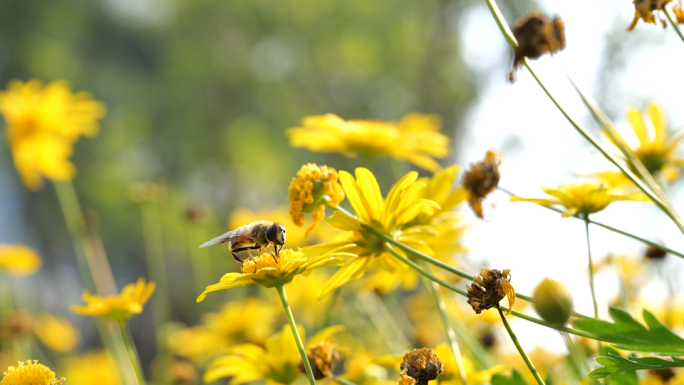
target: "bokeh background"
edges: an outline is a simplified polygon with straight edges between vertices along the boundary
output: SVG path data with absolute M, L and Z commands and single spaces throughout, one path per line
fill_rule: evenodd
M 538 193 L 537 185 L 554 185 L 609 166 L 573 129 L 525 72 L 514 85 L 505 82 L 511 55 L 483 0 L 294 1 L 81 0 L 43 1 L 6 0 L 0 3 L 0 85 L 12 79 L 69 80 L 75 90 L 89 90 L 109 108 L 98 137 L 79 141 L 73 159 L 79 170 L 74 184 L 94 229 L 101 235 L 118 287 L 148 275 L 140 206 L 131 199 L 131 186 L 152 181 L 165 189 L 159 202 L 173 320 L 189 325 L 199 322 L 201 314 L 217 309 L 222 299 L 252 292 L 239 290 L 196 305 L 196 286 L 188 272 L 197 232 L 189 231 L 188 208 L 203 207 L 208 215 L 198 231 L 208 239 L 227 230 L 229 216 L 239 208 L 268 211 L 287 204 L 287 185 L 302 163 L 313 162 L 347 170 L 363 165 L 361 159 L 291 148 L 284 130 L 298 125 L 305 116 L 332 112 L 346 119 L 398 119 L 413 111 L 442 115 L 445 133 L 452 138 L 453 153 L 441 163 L 466 165 L 481 158 L 489 147 L 504 153 L 501 185 L 527 197 Z M 560 2 L 500 1 L 499 5 L 509 24 L 533 8 L 564 17 L 569 48 L 553 57 L 545 57 L 534 64 L 567 109 L 596 134 L 598 130 L 565 77 L 566 73 L 594 96 L 618 126 L 625 126 L 624 107 L 654 100 L 665 106 L 671 129 L 684 124 L 682 64 L 684 53 L 673 31 L 643 25 L 627 35 L 624 30 L 634 16 L 632 2 L 615 0 Z M 509 204 L 506 195 L 498 191 L 485 208 L 485 222 L 464 210 L 471 227 L 463 242 L 471 251 L 464 258 L 472 270 L 488 264 L 512 269 L 517 291 L 529 293 L 546 275 L 571 287 L 579 311 L 590 313 L 591 305 L 586 276 L 586 251 L 582 223 L 527 204 Z M 30 310 L 46 310 L 69 317 L 84 332 L 83 350 L 99 344 L 92 320 L 70 314 L 67 306 L 79 302 L 82 288 L 69 236 L 51 183 L 34 193 L 22 186 L 7 146 L 0 146 L 0 243 L 23 243 L 39 251 L 45 264 L 39 274 L 12 282 L 18 302 Z M 595 218 L 683 250 L 684 238 L 667 218 L 650 205 L 619 204 Z M 610 254 L 641 254 L 644 246 L 604 231 L 595 230 L 593 247 L 598 261 Z M 132 320 L 133 333 L 146 368 L 155 356 L 150 310 Z M 210 262 L 214 280 L 238 267 L 224 251 L 216 247 L 196 254 Z M 384 192 L 410 166 L 383 158 L 373 166 Z M 618 294 L 615 274 L 599 274 L 598 297 L 605 306 Z M 526 333 L 531 325 L 521 324 L 524 345 L 542 344 L 553 332 Z M 681 261 L 668 260 L 662 273 L 682 277 Z M 681 189 L 675 184 L 671 191 L 676 207 L 683 207 Z M 656 299 L 664 289 L 656 279 L 650 290 Z

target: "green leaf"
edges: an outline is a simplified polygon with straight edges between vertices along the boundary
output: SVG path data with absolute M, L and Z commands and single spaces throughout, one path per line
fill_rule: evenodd
M 519 372 L 514 369 L 510 379 L 503 375 L 499 374 L 493 376 L 491 380 L 491 385 L 528 385 L 528 384 Z
M 615 322 L 611 323 L 607 321 L 592 319 L 581 319 L 573 321 L 573 325 L 578 329 L 595 334 L 600 340 L 615 344 L 618 349 L 656 353 L 667 356 L 679 356 L 684 355 L 684 340 L 656 319 L 654 315 L 647 310 L 643 309 L 643 317 L 647 325 L 645 326 L 638 322 L 628 313 L 622 310 L 611 307 L 610 314 Z
M 673 360 L 666 360 L 654 357 L 634 358 L 624 358 L 615 354 L 609 353 L 608 356 L 601 356 L 596 358 L 596 362 L 604 366 L 591 372 L 588 376 L 593 379 L 599 379 L 614 373 L 639 370 L 684 367 L 684 360 L 671 357 Z
M 636 371 L 629 371 L 628 372 L 624 372 L 612 373 L 606 380 L 607 385 L 638 385 L 638 380 Z M 608 346 L 603 346 L 601 354 L 611 355 L 609 354 L 619 355 L 618 351 Z M 598 381 L 593 381 L 594 384 L 598 384 Z

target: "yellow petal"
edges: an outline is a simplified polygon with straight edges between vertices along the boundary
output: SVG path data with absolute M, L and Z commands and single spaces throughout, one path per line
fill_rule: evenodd
M 366 268 L 373 258 L 370 257 L 358 257 L 337 271 L 329 280 L 321 291 L 319 298 L 323 297 L 339 287 L 353 280 L 360 278 L 363 274 Z
M 352 175 L 345 171 L 340 171 L 339 176 L 340 182 L 350 203 L 354 209 L 357 215 L 363 223 L 369 224 L 371 223 L 370 210 L 369 206 L 364 197 L 357 183 L 354 179 Z
M 324 220 L 334 227 L 342 230 L 351 231 L 360 231 L 362 227 L 361 226 L 359 221 L 355 218 L 353 218 L 344 213 L 340 211 L 335 211 L 331 217 L 328 217 Z
M 627 117 L 640 143 L 641 147 L 647 146 L 649 141 L 643 116 L 640 110 L 633 107 L 627 108 Z
M 659 146 L 665 147 L 667 127 L 666 118 L 662 110 L 658 104 L 654 103 L 650 103 L 647 107 L 653 123 L 655 130 L 655 139 L 654 143 Z
M 363 195 L 366 199 L 371 217 L 377 221 L 379 221 L 381 217 L 383 208 L 383 200 L 379 186 L 375 177 L 370 171 L 364 168 L 357 168 L 356 173 L 357 181 Z
M 343 325 L 338 325 L 334 326 L 330 326 L 320 331 L 311 337 L 310 340 L 306 341 L 306 345 L 314 345 L 320 343 L 338 333 L 345 331 L 346 327 Z

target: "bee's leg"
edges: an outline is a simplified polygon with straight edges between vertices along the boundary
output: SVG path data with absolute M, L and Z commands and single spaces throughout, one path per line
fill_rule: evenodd
M 268 245 L 266 245 L 266 249 L 273 257 L 277 264 L 278 262 L 278 260 L 276 256 L 278 255 L 278 251 L 277 246 L 276 244 L 272 244 L 274 245 L 274 249 L 276 253 L 275 255 L 269 248 L 268 250 Z
M 260 247 L 252 246 L 245 246 L 247 247 L 243 247 L 231 250 L 232 253 L 234 258 L 242 263 L 243 263 L 243 261 L 239 260 L 235 254 L 236 252 L 247 251 L 249 252 L 249 256 L 250 260 L 254 263 L 255 267 L 255 271 L 256 273 L 257 266 L 256 261 L 253 256 L 251 252 L 251 250 L 255 250 L 260 249 Z

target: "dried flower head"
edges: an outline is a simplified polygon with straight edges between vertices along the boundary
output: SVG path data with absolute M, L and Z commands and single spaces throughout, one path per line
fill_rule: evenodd
M 471 207 L 475 213 L 479 218 L 483 218 L 482 207 L 482 200 L 497 187 L 500 178 L 500 174 L 498 169 L 501 162 L 502 155 L 494 150 L 487 151 L 484 161 L 476 163 L 472 163 L 470 169 L 464 174 L 463 183 L 464 188 L 469 192 L 469 196 L 468 200 Z
M 633 20 L 629 27 L 625 30 L 628 32 L 634 29 L 640 19 L 647 23 L 657 25 L 656 18 L 654 11 L 662 11 L 665 5 L 671 2 L 673 0 L 634 0 L 633 2 L 635 9 L 635 15 Z M 666 21 L 659 17 L 658 19 L 660 20 L 664 28 L 667 26 Z
M 330 340 L 327 339 L 319 343 L 308 347 L 306 353 L 311 366 L 314 377 L 317 380 L 332 376 L 332 372 L 340 357 L 336 347 L 331 344 Z M 305 369 L 303 363 L 300 362 L 299 368 L 302 373 L 305 373 Z
M 399 385 L 415 385 L 417 381 L 407 375 L 405 370 L 400 373 Z
M 662 380 L 658 383 L 668 384 L 670 380 L 676 376 L 674 369 L 670 368 L 664 368 L 660 369 L 656 369 L 648 370 L 648 377 L 653 377 Z
M 647 258 L 654 261 L 660 261 L 664 259 L 667 254 L 668 253 L 659 248 L 649 245 L 644 255 Z
M 289 193 L 290 210 L 290 214 L 294 223 L 299 227 L 304 227 L 304 213 L 312 213 L 313 223 L 306 233 L 307 236 L 325 216 L 325 208 L 327 203 L 333 206 L 339 205 L 345 196 L 341 186 L 338 182 L 338 175 L 336 169 L 309 163 L 308 165 L 303 165 L 292 180 L 288 189 Z
M 468 302 L 476 313 L 479 314 L 484 310 L 494 307 L 498 307 L 499 302 L 504 296 L 508 297 L 510 308 L 508 312 L 509 315 L 515 301 L 516 295 L 515 290 L 511 284 L 510 268 L 502 271 L 494 269 L 482 269 L 480 275 L 474 277 L 472 286 L 466 285 Z
M 19 310 L 15 312 L 0 322 L 0 338 L 4 341 L 11 341 L 19 338 L 28 337 L 33 335 L 33 327 L 35 320 L 33 316 L 28 312 Z
M 66 379 L 56 380 L 55 377 L 55 373 L 53 372 L 47 367 L 41 364 L 39 364 L 37 360 L 32 361 L 28 360 L 25 362 L 19 362 L 17 367 L 11 366 L 4 372 L 4 376 L 0 384 L 1 385 L 54 385 L 63 383 Z
M 444 373 L 444 368 L 438 356 L 430 349 L 414 349 L 414 350 L 404 354 L 403 361 L 400 366 L 401 371 L 411 378 L 415 380 L 418 385 L 427 385 L 429 381 L 436 379 L 439 376 Z
M 184 361 L 174 361 L 170 369 L 170 379 L 172 384 L 179 385 L 192 385 L 197 383 L 198 374 L 194 366 L 190 362 Z
M 512 31 L 519 45 L 514 50 L 514 57 L 512 69 L 509 75 L 509 81 L 513 82 L 515 79 L 515 71 L 522 65 L 522 60 L 526 57 L 535 59 L 546 53 L 553 54 L 564 49 L 566 45 L 564 29 L 564 23 L 560 17 L 549 18 L 540 12 L 532 12 L 521 19 L 517 22 Z

